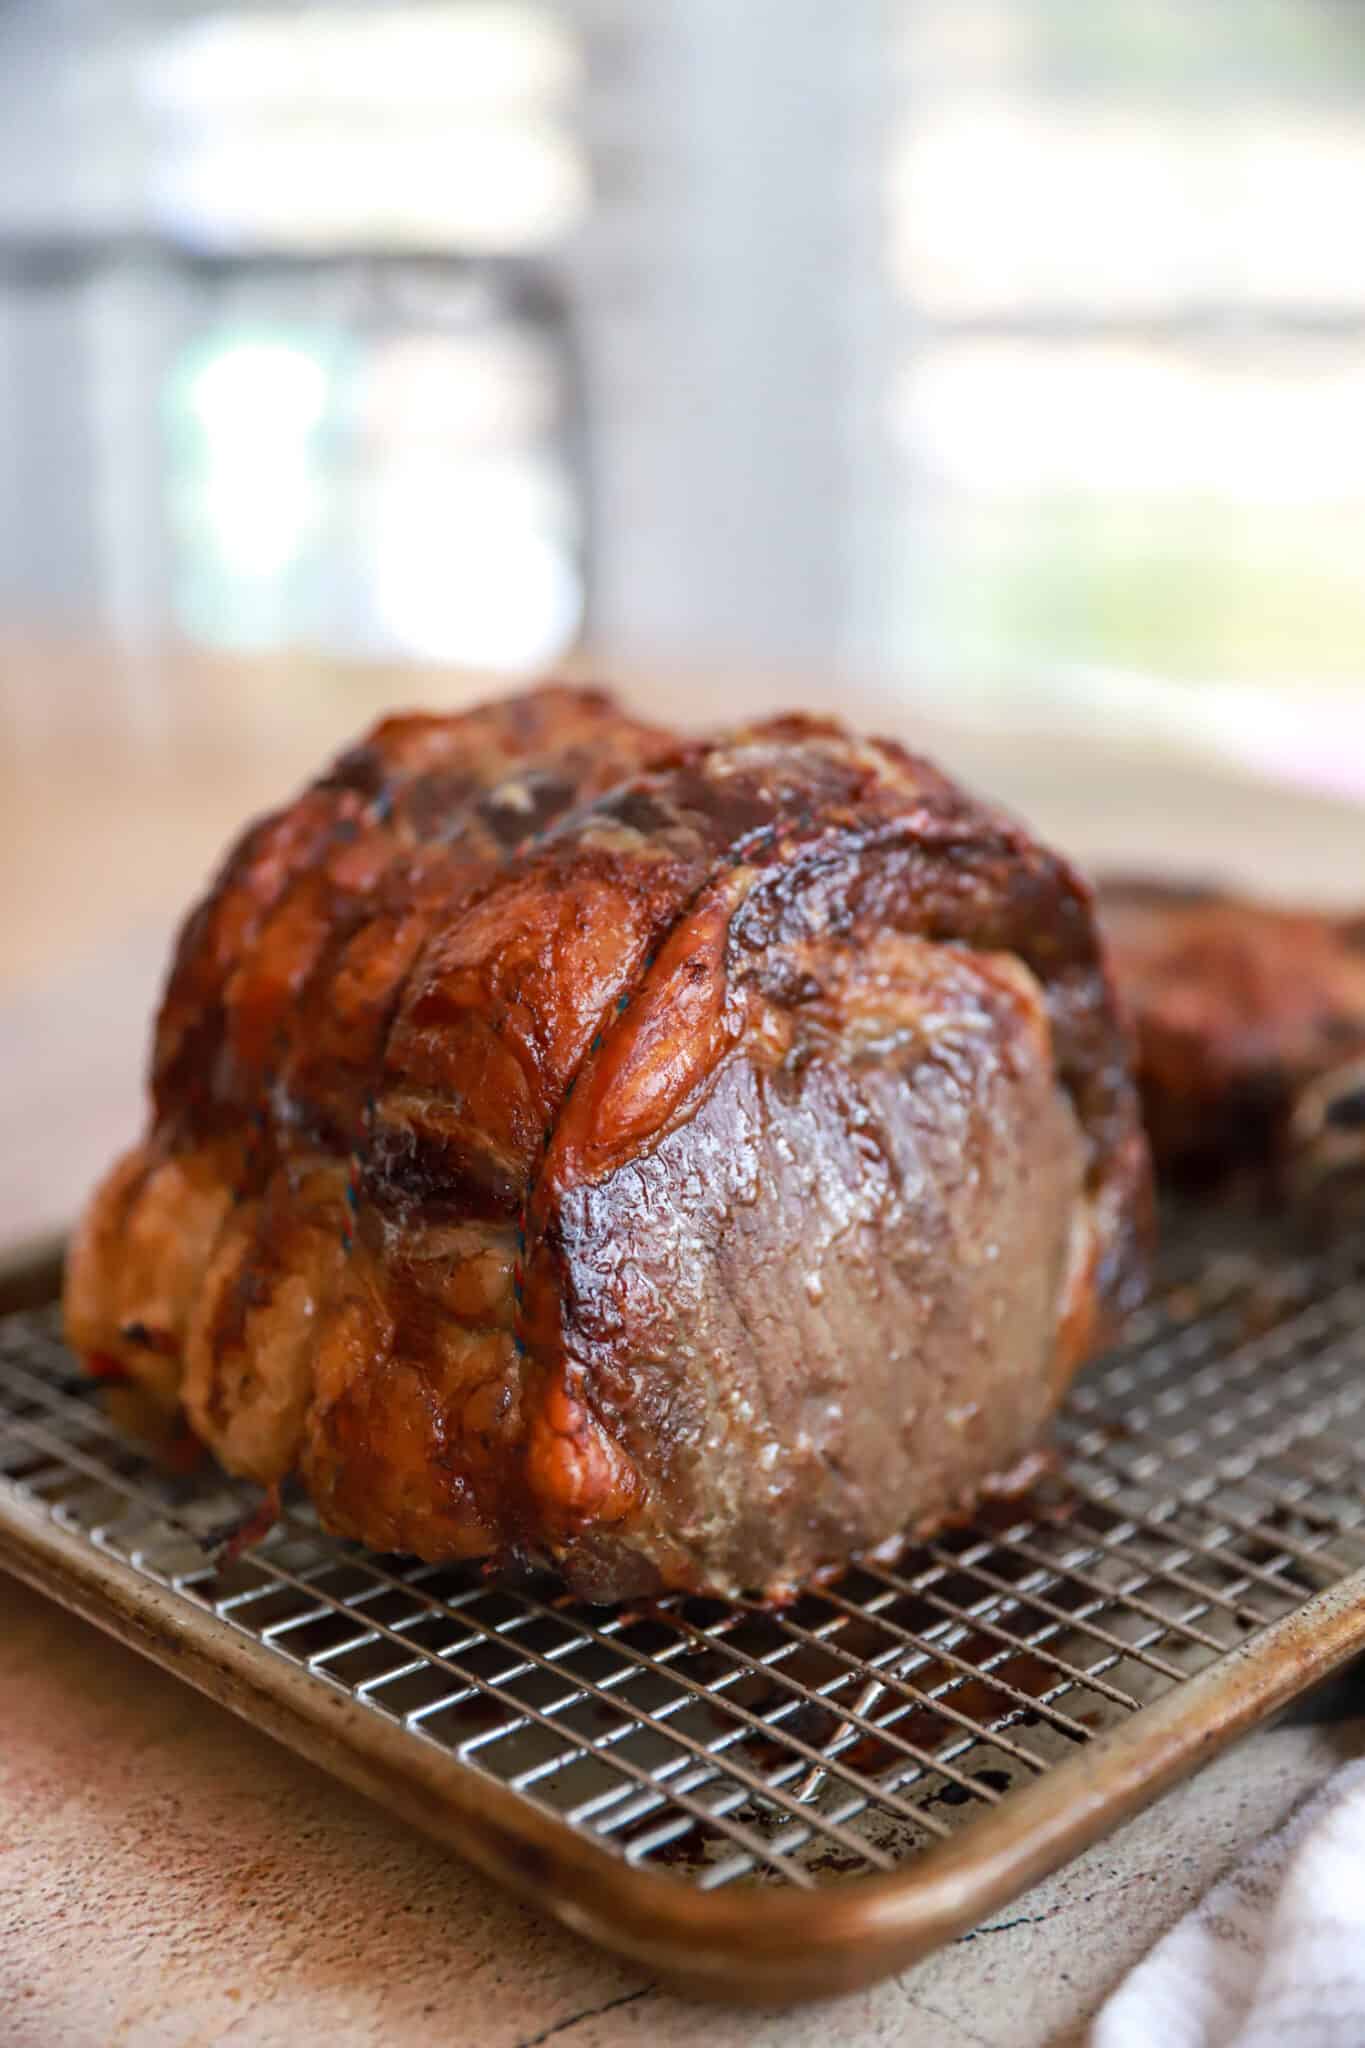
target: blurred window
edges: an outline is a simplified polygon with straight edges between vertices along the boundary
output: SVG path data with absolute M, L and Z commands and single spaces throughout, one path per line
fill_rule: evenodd
M 1365 13 L 1350 0 L 1250 0 L 1240 6 L 1190 5 L 1187 0 L 899 0 L 888 9 L 894 84 L 885 182 L 884 259 L 895 339 L 886 393 L 887 456 L 880 484 L 888 542 L 879 633 L 897 653 L 962 676 L 1062 666 L 1137 669 L 1184 679 L 1359 679 L 1365 636 L 1365 168 Z
M 1365 633 L 1365 9 L 1355 0 L 550 0 L 352 0 L 324 6 L 218 0 L 10 0 L 0 24 L 0 605 L 91 617 L 134 644 L 178 630 L 211 645 L 428 656 L 521 671 L 551 660 L 588 629 L 615 653 L 818 672 L 888 670 L 993 698 L 1141 674 L 1145 687 L 1357 682 Z
M 519 674 L 552 663 L 576 642 L 586 613 L 588 509 L 576 346 L 557 262 L 588 203 L 587 152 L 581 132 L 582 36 L 549 0 L 365 0 L 345 6 L 145 3 L 112 11 L 82 0 L 19 0 L 0 28 L 0 593 L 9 622 L 90 633 L 128 648 L 129 714 L 164 726 L 169 708 L 137 656 L 173 638 L 211 649 L 451 661 Z

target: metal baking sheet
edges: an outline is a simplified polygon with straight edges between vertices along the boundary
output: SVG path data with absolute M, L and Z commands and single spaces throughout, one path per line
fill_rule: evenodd
M 227 1565 L 215 1561 L 212 1538 L 254 1501 L 179 1441 L 150 1446 L 129 1434 L 126 1395 L 85 1381 L 57 1334 L 51 1254 L 14 1267 L 0 1291 L 16 1307 L 0 1321 L 0 1563 L 458 1849 L 570 1926 L 701 1994 L 766 2003 L 830 1994 L 902 1967 L 1005 1903 L 1365 1647 L 1365 1244 L 1296 1245 L 1267 1225 L 1205 1221 L 1177 1229 L 1159 1290 L 1117 1350 L 1082 1376 L 1058 1425 L 1056 1469 L 1035 1490 L 887 1563 L 863 1563 L 780 1612 L 679 1596 L 619 1610 L 567 1602 L 552 1583 L 492 1584 L 478 1571 L 378 1556 L 324 1535 L 301 1501 L 258 1547 Z

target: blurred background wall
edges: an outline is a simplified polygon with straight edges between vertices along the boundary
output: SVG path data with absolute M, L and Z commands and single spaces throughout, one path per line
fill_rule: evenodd
M 1365 7 L 1344 0 L 377 0 L 319 5 L 10 0 L 0 8 L 0 648 L 0 716 L 12 746 L 76 714 L 162 733 L 184 714 L 203 657 L 287 657 L 274 688 L 359 660 L 465 664 L 515 676 L 584 646 L 616 659 L 869 676 L 990 720 L 1050 715 L 1192 733 L 1329 785 L 1365 789 Z M 38 657 L 53 646 L 101 649 L 97 707 L 71 683 L 81 664 Z

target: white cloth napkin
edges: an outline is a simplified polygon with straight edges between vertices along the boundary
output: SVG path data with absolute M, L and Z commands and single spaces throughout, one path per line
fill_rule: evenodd
M 1103 2007 L 1091 2035 L 1092 2048 L 1365 2048 L 1365 1763 L 1364 1758 L 1344 1767 L 1283 1826 L 1265 1840 L 1156 1946 Z

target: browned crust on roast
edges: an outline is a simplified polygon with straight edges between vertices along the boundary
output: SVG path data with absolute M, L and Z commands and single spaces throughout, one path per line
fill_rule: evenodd
M 694 745 L 631 723 L 597 694 L 550 690 L 459 719 L 390 719 L 288 810 L 247 834 L 182 937 L 157 1030 L 150 1138 L 92 1203 L 67 1284 L 71 1337 L 174 1398 L 228 1467 L 271 1483 L 297 1464 L 330 1527 L 436 1559 L 489 1553 L 554 1559 L 580 1588 L 602 1598 L 646 1585 L 780 1588 L 911 1520 L 947 1513 L 1027 1448 L 1067 1378 L 1137 1287 L 1147 1214 L 1145 1157 L 1088 890 L 1067 864 L 902 749 L 794 717 Z M 849 1272 L 891 1260 L 899 1317 L 923 1326 L 904 1368 L 930 1430 L 964 1375 L 997 1388 L 942 1457 L 911 1436 L 878 1479 L 861 1425 L 851 1478 L 832 1439 L 786 1459 L 775 1417 L 808 1396 L 800 1345 L 844 1345 L 884 1407 L 899 1400 L 898 1335 L 844 1286 Z M 783 1294 L 763 1291 L 765 1202 L 797 1261 L 803 1220 L 829 1208 L 784 1162 L 801 1132 L 846 1186 L 848 1213 L 823 1217 L 829 1312 L 784 1326 Z M 762 1524 L 736 1498 L 743 1429 L 709 1466 L 696 1419 L 731 1373 L 726 1344 L 753 1379 L 776 1510 Z M 759 1124 L 752 1218 L 706 1223 L 707 1165 Z M 641 1227 L 621 1206 L 631 1173 L 649 1181 L 669 1225 L 643 1229 L 635 1278 L 605 1291 L 594 1280 L 606 1241 Z M 697 1294 L 697 1341 L 646 1300 L 681 1255 L 676 1231 L 696 1213 L 699 1251 L 674 1295 Z M 1013 1299 L 1024 1321 L 1013 1353 L 985 1327 Z M 998 1223 L 1000 1280 L 968 1272 Z M 160 1317 L 153 1356 L 128 1334 L 149 1303 Z M 764 1321 L 749 1330 L 736 1303 L 752 1276 Z M 178 1232 L 174 1204 L 192 1190 L 194 1230 Z
M 654 967 L 577 1081 L 528 1207 L 527 1329 L 532 1368 L 523 1396 L 533 1502 L 527 1518 L 578 1582 L 618 1587 L 620 1570 L 636 1571 L 629 1590 L 649 1588 L 657 1555 L 668 1553 L 662 1577 L 723 1584 L 734 1555 L 677 1553 L 677 1475 L 659 1455 L 676 1393 L 666 1355 L 680 1344 L 666 1310 L 683 1277 L 655 1285 L 645 1256 L 614 1256 L 639 1200 L 638 1161 L 701 1115 L 699 1107 L 760 1010 L 755 1062 L 770 1049 L 779 1068 L 829 1028 L 818 1012 L 830 993 L 800 963 L 801 948 L 823 949 L 825 977 L 856 985 L 870 951 L 888 934 L 928 940 L 998 978 L 997 961 L 1021 966 L 1043 995 L 1050 1054 L 1086 1140 L 1083 1166 L 1091 1228 L 1060 1247 L 1062 1305 L 1049 1368 L 1033 1380 L 1047 1395 L 1022 1421 L 1001 1405 L 999 1437 L 967 1447 L 931 1478 L 920 1453 L 918 1510 L 928 1523 L 961 1506 L 987 1474 L 1017 1457 L 1074 1371 L 1137 1293 L 1149 1220 L 1146 1155 L 1135 1120 L 1122 1038 L 1083 880 L 1015 825 L 952 791 L 932 786 L 907 810 L 830 812 L 778 835 L 755 862 L 717 879 L 673 930 Z M 771 1553 L 757 1524 L 748 1534 L 749 1555 L 762 1555 L 770 1591 L 782 1574 L 796 1582 L 852 1549 L 885 1541 L 897 1524 L 876 1501 L 853 1500 L 851 1524 L 830 1516 L 816 1528 L 808 1494 L 791 1504 L 784 1546 Z M 669 1508 L 642 1545 L 634 1532 L 661 1498 Z M 694 1501 L 693 1524 L 706 1542 L 707 1509 Z M 637 1364 L 641 1351 L 659 1360 L 652 1373 Z M 1001 1147 L 1010 1135 L 1002 1125 L 986 1142 Z M 650 1349 L 651 1326 L 670 1336 Z
M 433 924 L 495 877 L 503 859 L 555 816 L 612 786 L 640 762 L 675 749 L 673 736 L 628 720 L 600 691 L 552 687 L 462 716 L 390 718 L 291 805 L 247 830 L 181 934 L 157 1024 L 152 1061 L 152 1126 L 135 1159 L 122 1162 L 91 1204 L 68 1263 L 67 1301 L 72 1342 L 106 1357 L 166 1400 L 175 1397 L 189 1352 L 199 1361 L 190 1386 L 192 1420 L 231 1463 L 231 1442 L 217 1435 L 222 1404 L 211 1386 L 216 1372 L 234 1370 L 200 1293 L 222 1230 L 236 1238 L 244 1264 L 231 1274 L 217 1260 L 215 1296 L 261 1299 L 279 1275 L 234 1216 L 240 1204 L 258 1202 L 283 1164 L 305 1176 L 363 1145 L 365 1119 L 393 1015 Z M 351 1235 L 343 1184 L 333 1220 L 338 1246 Z M 281 1476 L 252 1459 L 243 1468 L 263 1480 Z M 177 1223 L 176 1186 L 194 1199 Z

